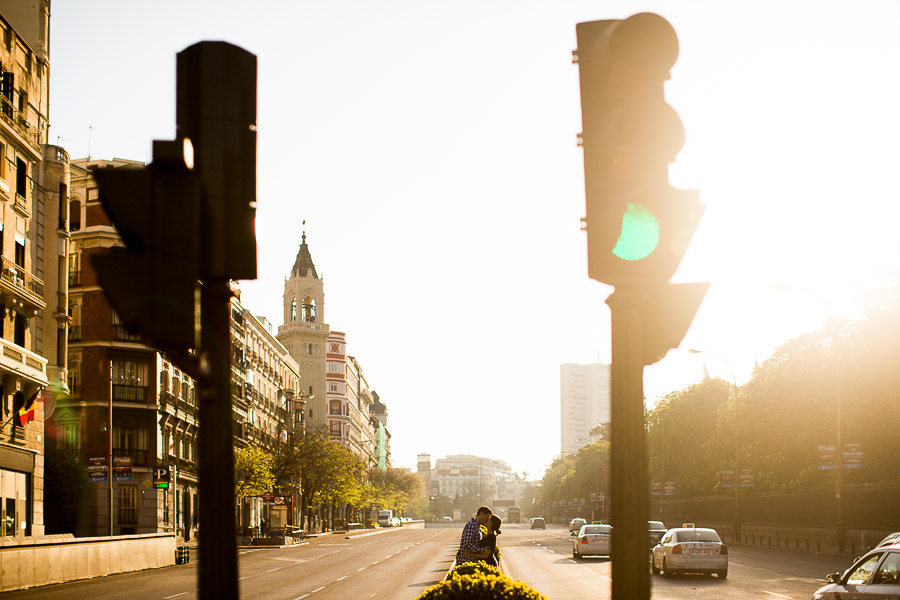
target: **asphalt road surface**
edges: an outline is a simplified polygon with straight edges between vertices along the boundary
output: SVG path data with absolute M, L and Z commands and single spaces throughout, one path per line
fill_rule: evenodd
M 241 600 L 318 600 L 355 599 L 414 600 L 427 588 L 441 580 L 452 563 L 463 524 L 454 523 L 418 529 L 391 529 L 324 536 L 302 545 L 282 548 L 241 549 L 239 557 L 239 584 Z M 729 600 L 733 599 L 808 600 L 827 573 L 841 570 L 850 564 L 847 557 L 819 556 L 801 552 L 733 546 L 729 548 L 729 575 L 726 580 L 697 576 L 666 577 L 650 576 L 654 600 L 687 599 Z M 565 528 L 550 525 L 547 530 L 530 530 L 527 524 L 505 526 L 499 540 L 504 559 L 503 568 L 511 577 L 524 581 L 552 600 L 610 599 L 610 560 L 602 556 L 573 560 L 571 538 Z M 79 600 L 190 600 L 197 597 L 196 554 L 189 564 L 3 594 L 4 599 Z

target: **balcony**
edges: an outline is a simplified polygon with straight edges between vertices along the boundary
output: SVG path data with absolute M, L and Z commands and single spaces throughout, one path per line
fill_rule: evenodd
M 115 325 L 115 341 L 124 341 L 141 342 L 141 338 L 139 334 L 134 334 L 130 332 L 122 325 Z
M 136 402 L 147 403 L 148 393 L 149 388 L 145 386 L 139 386 L 120 384 L 112 384 L 112 394 L 114 400 L 118 400 Z
M 41 152 L 41 139 L 40 130 L 29 121 L 26 118 L 24 114 L 17 110 L 10 99 L 4 96 L 0 95 L 0 118 L 25 140 L 28 144 L 32 146 L 36 151 Z
M 43 297 L 44 291 L 44 282 L 3 256 L 0 274 L 0 298 L 6 306 L 13 308 L 17 306 L 32 314 L 38 310 L 42 310 L 47 307 Z
M 113 448 L 113 457 L 122 456 L 127 456 L 132 458 L 132 466 L 147 466 L 147 460 L 148 450 Z
M 67 394 L 69 393 L 68 382 L 68 370 L 62 367 L 53 365 L 48 365 L 47 368 L 48 381 L 52 389 L 61 391 Z
M 0 337 L 0 344 L 3 348 L 0 352 L 0 370 L 10 371 L 24 378 L 44 386 L 48 386 L 47 367 L 47 359 L 22 348 Z

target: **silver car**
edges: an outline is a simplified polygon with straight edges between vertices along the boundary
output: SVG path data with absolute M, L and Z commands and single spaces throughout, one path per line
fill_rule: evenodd
M 586 524 L 581 527 L 573 541 L 573 558 L 577 559 L 586 556 L 592 555 L 609 556 L 611 553 L 611 548 L 612 526 L 605 524 Z
M 900 544 L 896 543 L 891 545 L 882 546 L 870 551 L 857 560 L 851 567 L 842 573 L 829 574 L 826 578 L 827 584 L 814 593 L 812 600 L 829 600 L 842 598 L 877 599 L 896 598 L 900 597 Z
M 663 573 L 668 576 L 680 573 L 691 573 L 716 574 L 719 579 L 726 579 L 728 570 L 728 554 L 727 549 L 714 529 L 704 528 L 675 528 L 667 531 L 660 540 L 659 544 L 652 549 L 651 570 L 653 574 Z

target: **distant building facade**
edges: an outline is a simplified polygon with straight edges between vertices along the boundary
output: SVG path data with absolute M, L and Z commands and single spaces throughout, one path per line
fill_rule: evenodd
M 426 459 L 430 465 L 430 455 L 418 454 L 417 470 L 420 474 L 429 473 L 428 488 L 433 496 L 441 495 L 451 499 L 466 496 L 476 496 L 483 505 L 514 506 L 517 499 L 517 491 L 516 474 L 506 462 L 472 455 L 452 455 L 436 460 L 433 470 L 427 467 Z
M 591 430 L 598 425 L 610 422 L 610 366 L 605 364 L 596 363 L 587 365 L 571 364 L 563 364 L 560 368 L 561 449 L 562 453 L 573 453 L 591 441 Z

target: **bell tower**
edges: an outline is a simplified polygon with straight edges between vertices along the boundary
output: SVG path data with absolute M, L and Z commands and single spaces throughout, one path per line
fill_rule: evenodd
M 304 219 L 301 244 L 289 277 L 285 278 L 284 295 L 284 324 L 279 327 L 277 336 L 300 366 L 300 394 L 297 400 L 305 400 L 307 425 L 312 429 L 325 424 L 325 399 L 326 343 L 330 330 L 324 319 L 324 281 L 318 275 L 307 244 Z

